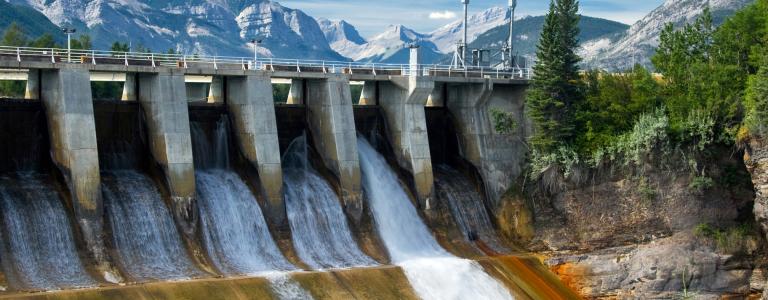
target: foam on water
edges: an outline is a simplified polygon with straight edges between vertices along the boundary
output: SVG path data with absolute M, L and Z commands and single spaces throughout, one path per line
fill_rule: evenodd
M 414 206 L 400 184 L 399 180 L 386 161 L 364 138 L 358 138 L 358 147 L 363 178 L 363 186 L 370 204 L 378 230 L 389 252 L 394 263 L 403 268 L 411 284 L 420 297 L 424 299 L 513 299 L 508 290 L 499 282 L 484 272 L 481 266 L 475 262 L 455 257 L 440 247 L 426 226 L 421 220 Z
M 78 256 L 71 228 L 65 209 L 57 192 L 44 176 L 31 173 L 20 173 L 0 177 L 0 210 L 2 217 L 2 243 L 0 250 L 3 271 L 10 286 L 15 289 L 32 290 L 46 290 L 95 286 L 96 282 L 86 272 Z
M 305 137 L 301 137 L 294 140 L 283 158 L 284 174 L 284 187 L 287 213 L 292 233 L 293 242 L 300 258 L 314 269 L 361 267 L 377 265 L 377 263 L 361 251 L 352 235 L 338 197 L 331 187 L 311 166 L 307 160 L 307 146 Z

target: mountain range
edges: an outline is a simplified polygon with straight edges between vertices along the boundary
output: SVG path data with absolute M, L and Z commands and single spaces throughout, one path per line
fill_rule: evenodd
M 258 50 L 260 55 L 268 57 L 316 59 L 384 63 L 405 63 L 408 59 L 407 45 L 418 44 L 421 49 L 421 58 L 424 63 L 447 62 L 462 34 L 462 21 L 458 20 L 427 33 L 421 33 L 401 25 L 390 25 L 380 33 L 368 38 L 363 37 L 352 24 L 342 20 L 315 19 L 300 10 L 288 8 L 269 0 L 0 0 L 0 30 L 4 30 L 12 21 L 18 23 L 31 38 L 48 31 L 59 37 L 58 26 L 71 26 L 91 35 L 95 48 L 106 49 L 115 41 L 124 42 L 158 51 L 173 49 L 182 53 L 227 56 L 252 56 L 252 39 L 262 40 Z M 699 16 L 708 2 L 711 6 L 715 20 L 719 22 L 754 0 L 668 0 L 632 26 L 602 19 L 583 16 L 580 23 L 582 47 L 580 51 L 586 66 L 615 70 L 629 67 L 633 61 L 648 65 L 658 41 L 660 32 L 665 23 L 684 24 Z M 500 48 L 508 36 L 507 23 L 511 15 L 507 8 L 494 7 L 470 16 L 468 33 L 471 48 Z M 515 52 L 522 57 L 533 58 L 543 22 L 542 16 L 529 16 L 515 20 Z

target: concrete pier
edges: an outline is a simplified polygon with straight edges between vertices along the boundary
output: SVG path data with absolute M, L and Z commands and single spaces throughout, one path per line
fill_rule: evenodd
M 24 99 L 29 100 L 40 99 L 40 70 L 32 69 L 28 71 Z
M 207 102 L 212 104 L 213 103 L 223 103 L 224 79 L 220 76 L 213 76 L 209 89 L 207 98 Z
M 445 107 L 445 101 L 446 93 L 445 89 L 446 83 L 436 83 L 432 92 L 429 96 L 426 105 L 428 107 Z
M 121 98 L 121 101 L 136 101 L 137 97 L 136 74 L 128 73 L 126 75 Z
M 434 181 L 424 107 L 430 94 L 434 87 L 434 81 L 428 78 L 418 77 L 400 77 L 388 82 L 380 82 L 380 99 L 379 104 L 384 113 L 389 129 L 390 140 L 394 149 L 398 164 L 413 175 L 413 183 L 422 208 L 429 209 L 434 187 Z
M 305 80 L 301 79 L 291 79 L 291 85 L 286 103 L 296 105 L 305 104 L 305 99 L 304 95 L 305 87 Z
M 189 118 L 184 75 L 175 71 L 170 71 L 165 73 L 153 74 L 141 74 L 139 78 L 139 100 L 145 113 L 148 128 L 150 149 L 155 160 L 164 171 L 166 183 L 172 199 L 174 216 L 187 238 L 194 239 L 198 226 L 198 215 L 195 198 L 195 180 Z
M 70 192 L 71 200 L 79 231 L 88 248 L 90 254 L 97 264 L 97 268 L 105 278 L 120 279 L 111 266 L 103 242 L 105 238 L 103 224 L 104 209 L 101 195 L 99 161 L 92 96 L 90 92 L 90 76 L 87 70 L 74 66 L 60 69 L 42 71 L 42 100 L 44 104 L 48 121 L 52 158 L 54 163 L 62 173 Z
M 488 198 L 495 207 L 499 204 L 500 199 L 514 181 L 522 172 L 527 151 L 524 143 L 526 126 L 524 112 L 525 86 L 508 85 L 496 86 L 488 79 L 484 83 L 466 84 L 447 84 L 447 107 L 455 117 L 458 124 L 460 150 L 465 159 L 474 165 L 479 171 L 482 176 Z M 507 134 L 496 132 L 490 117 L 490 111 L 493 107 L 512 114 L 517 125 L 515 132 Z
M 306 80 L 307 95 L 306 100 L 309 129 L 316 147 L 320 154 L 327 168 L 338 178 L 340 186 L 340 192 L 346 211 L 358 222 L 361 218 L 363 209 L 361 179 L 356 133 L 349 81 L 347 77 L 335 75 L 326 79 Z
M 270 77 L 261 73 L 257 75 L 227 77 L 227 102 L 233 121 L 235 131 L 241 152 L 252 165 L 258 170 L 260 185 L 269 205 L 267 215 L 276 224 L 282 224 L 286 218 L 282 187 L 283 183 L 280 151 L 275 111 L 272 94 L 272 86 Z
M 359 105 L 376 105 L 378 101 L 377 96 L 377 82 L 373 81 L 366 81 L 363 86 L 363 87 L 359 101 Z

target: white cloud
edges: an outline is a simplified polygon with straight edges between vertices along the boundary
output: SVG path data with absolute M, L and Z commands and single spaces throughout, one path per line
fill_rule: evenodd
M 446 10 L 447 11 L 439 12 L 431 12 L 429 15 L 429 19 L 438 20 L 443 20 L 452 19 L 456 18 L 456 13 Z

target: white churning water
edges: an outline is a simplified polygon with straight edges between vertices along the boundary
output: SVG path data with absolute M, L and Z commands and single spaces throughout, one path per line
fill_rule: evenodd
M 255 197 L 247 185 L 237 173 L 230 169 L 229 154 L 228 121 L 223 116 L 216 124 L 209 138 L 201 124 L 192 123 L 193 154 L 195 155 L 197 194 L 205 247 L 213 263 L 218 270 L 229 276 L 244 275 L 264 276 L 270 281 L 272 289 L 277 298 L 287 300 L 312 299 L 311 295 L 297 283 L 291 279 L 288 271 L 298 270 L 282 254 L 269 231 L 267 223 Z
M 481 266 L 475 262 L 455 257 L 440 247 L 420 218 L 415 208 L 400 184 L 399 180 L 386 161 L 364 138 L 358 138 L 358 147 L 363 178 L 363 185 L 379 232 L 392 258 L 393 262 L 403 268 L 407 277 L 420 297 L 424 299 L 446 300 L 453 299 L 513 299 L 508 290 L 499 282 L 484 272 Z
M 164 280 L 181 280 L 199 277 L 204 275 L 194 264 L 190 259 L 183 245 L 172 217 L 153 181 L 145 175 L 133 170 L 117 170 L 103 172 L 102 179 L 105 198 L 105 205 L 112 231 L 113 242 L 122 265 L 128 274 L 137 281 Z
M 46 176 L 30 173 L 20 173 L 0 177 L 0 209 L 2 213 L 2 244 L 0 248 L 3 271 L 11 288 L 26 290 L 46 290 L 95 286 L 96 282 L 87 274 L 78 256 L 68 217 L 57 191 L 47 180 Z
M 312 168 L 308 162 L 306 138 L 302 136 L 293 141 L 283 158 L 285 199 L 287 212 L 292 234 L 293 242 L 300 258 L 314 269 L 343 268 L 371 266 L 378 264 L 361 251 L 352 235 L 338 197 L 329 184 Z

